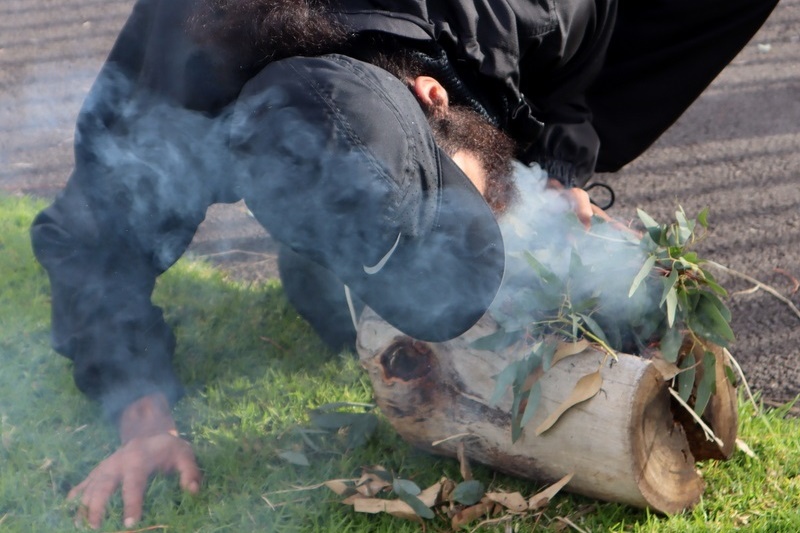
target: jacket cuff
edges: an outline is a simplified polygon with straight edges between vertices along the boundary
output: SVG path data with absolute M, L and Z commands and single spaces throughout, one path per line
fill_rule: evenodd
M 562 184 L 566 188 L 572 188 L 578 186 L 576 178 L 576 168 L 574 164 L 570 162 L 562 160 L 551 159 L 542 162 L 542 166 L 547 173 L 547 178 L 554 179 Z

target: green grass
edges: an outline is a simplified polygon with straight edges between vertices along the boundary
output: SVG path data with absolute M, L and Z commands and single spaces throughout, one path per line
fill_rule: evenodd
M 157 477 L 148 489 L 144 520 L 137 528 L 175 532 L 245 532 L 249 531 L 358 532 L 420 531 L 419 525 L 389 516 L 357 515 L 326 488 L 292 492 L 293 487 L 313 485 L 334 478 L 358 476 L 360 466 L 379 464 L 422 485 L 434 482 L 443 475 L 459 479 L 456 461 L 433 457 L 407 447 L 383 418 L 368 445 L 348 452 L 339 436 L 317 439 L 318 452 L 304 446 L 299 430 L 308 423 L 308 409 L 333 401 L 372 402 L 371 386 L 351 353 L 331 354 L 287 304 L 277 283 L 254 286 L 232 283 L 208 265 L 182 261 L 159 281 L 155 297 L 175 329 L 179 344 L 175 362 L 186 385 L 186 396 L 175 409 L 181 432 L 192 442 L 205 477 L 202 493 L 194 497 L 182 494 L 174 477 Z M 74 389 L 68 360 L 53 353 L 49 346 L 49 294 L 46 276 L 31 254 L 27 228 L 42 204 L 26 198 L 0 198 L 0 495 L 0 532 L 72 532 L 72 506 L 64 501 L 66 492 L 116 447 L 115 432 L 100 417 L 99 410 Z M 622 506 L 563 494 L 556 497 L 538 523 L 544 530 L 569 530 L 555 517 L 566 517 L 586 531 L 727 531 L 800 532 L 800 421 L 788 419 L 780 408 L 758 417 L 749 405 L 742 403 L 740 435 L 759 456 L 754 460 L 738 452 L 730 462 L 701 465 L 708 486 L 702 501 L 693 511 L 669 518 Z M 540 487 L 477 467 L 475 475 L 493 488 L 533 493 Z M 122 531 L 120 495 L 114 497 L 104 531 Z M 310 459 L 311 467 L 296 466 L 279 459 L 278 452 L 303 449 Z M 534 522 L 530 516 L 510 523 L 515 531 L 531 531 Z M 429 531 L 447 531 L 447 521 L 439 519 L 428 522 Z M 502 525 L 488 531 L 505 531 Z

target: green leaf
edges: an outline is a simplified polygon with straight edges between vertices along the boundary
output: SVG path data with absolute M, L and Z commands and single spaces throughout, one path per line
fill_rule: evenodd
M 716 390 L 716 374 L 715 369 L 716 363 L 716 359 L 713 353 L 705 351 L 703 361 L 703 374 L 702 378 L 697 385 L 696 395 L 694 408 L 696 415 L 701 416 L 705 410 L 711 397 Z
M 718 298 L 709 293 L 701 293 L 697 306 L 692 314 L 687 317 L 687 324 L 696 334 L 709 341 L 719 345 L 725 347 L 735 339 L 734 334 L 729 325 L 724 315 L 717 306 Z
M 665 333 L 660 342 L 660 350 L 663 358 L 670 363 L 675 363 L 678 357 L 683 338 L 681 331 L 676 327 L 670 327 Z
M 670 273 L 667 277 L 662 278 L 662 282 L 664 286 L 662 297 L 660 301 L 659 306 L 663 305 L 668 295 L 672 290 L 679 278 L 679 275 L 677 269 L 672 269 Z
M 655 256 L 649 255 L 645 261 L 640 270 L 634 279 L 629 291 L 628 295 L 629 299 L 635 293 L 639 286 L 642 282 L 652 271 L 656 260 Z
M 588 315 L 583 314 L 579 314 L 580 318 L 584 321 L 587 327 L 591 332 L 602 341 L 608 345 L 608 340 L 604 332 L 597 322 Z
M 433 519 L 435 516 L 434 512 L 423 503 L 417 496 L 421 491 L 418 486 L 409 480 L 395 479 L 393 485 L 393 489 L 399 499 L 409 505 L 416 514 L 423 518 L 429 519 Z
M 494 377 L 496 382 L 494 391 L 490 400 L 490 406 L 495 406 L 500 402 L 506 391 L 514 382 L 522 362 L 518 361 L 508 365 L 502 372 Z
M 378 425 L 378 417 L 371 413 L 363 413 L 352 423 L 349 429 L 347 439 L 347 448 L 352 449 L 360 447 L 366 444 L 372 436 L 376 430 Z
M 708 228 L 708 219 L 709 209 L 710 208 L 706 207 L 701 210 L 697 217 L 697 220 L 705 230 Z
M 290 451 L 284 451 L 277 454 L 280 458 L 292 464 L 305 467 L 310 466 L 310 464 L 305 454 L 300 452 Z
M 532 386 L 529 392 L 527 400 L 527 404 L 519 425 L 522 429 L 528 424 L 533 417 L 540 402 L 541 398 L 541 384 L 538 380 Z
M 470 480 L 458 484 L 452 492 L 452 497 L 455 501 L 464 505 L 473 505 L 479 502 L 485 494 L 485 487 L 479 480 Z
M 666 300 L 667 308 L 667 313 L 668 325 L 671 329 L 675 322 L 676 313 L 678 300 L 677 295 L 677 290 L 673 288 L 673 289 L 668 292 Z
M 419 495 L 421 493 L 421 489 L 417 484 L 410 480 L 398 478 L 393 480 L 393 490 L 398 493 L 401 492 L 415 496 Z
M 656 228 L 661 228 L 658 222 L 654 220 L 651 216 L 641 209 L 637 208 L 637 214 L 639 218 L 647 229 Z
M 510 331 L 506 331 L 502 328 L 497 331 L 489 335 L 477 339 L 469 345 L 476 350 L 491 351 L 500 351 L 512 345 L 521 339 L 523 334 L 523 330 Z
M 688 354 L 684 359 L 679 366 L 683 370 L 677 377 L 679 387 L 678 392 L 680 397 L 686 402 L 688 402 L 693 389 L 696 375 L 696 370 L 694 366 L 696 362 L 695 358 L 692 354 Z

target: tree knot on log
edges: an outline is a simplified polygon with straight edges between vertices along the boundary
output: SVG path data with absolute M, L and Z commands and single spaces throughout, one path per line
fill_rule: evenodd
M 384 371 L 385 380 L 399 380 L 405 382 L 416 380 L 428 376 L 432 371 L 434 364 L 434 355 L 429 345 L 423 342 L 406 337 L 402 337 L 395 340 L 390 347 L 381 354 L 380 363 Z

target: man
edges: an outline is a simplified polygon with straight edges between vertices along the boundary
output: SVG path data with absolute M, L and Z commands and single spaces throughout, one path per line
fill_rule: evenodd
M 244 199 L 257 218 L 283 246 L 280 271 L 290 299 L 330 343 L 349 342 L 353 333 L 349 310 L 364 302 L 405 333 L 428 340 L 452 339 L 471 326 L 489 306 L 503 274 L 502 242 L 488 205 L 498 214 L 515 198 L 508 173 L 511 157 L 542 164 L 586 223 L 594 211 L 581 188 L 595 170 L 612 171 L 632 160 L 663 132 L 750 38 L 776 2 L 710 1 L 699 7 L 684 0 L 641 3 L 611 0 L 442 2 L 381 0 L 139 0 L 84 105 L 76 130 L 75 169 L 62 195 L 33 222 L 32 235 L 36 255 L 49 272 L 53 297 L 53 343 L 56 350 L 73 360 L 77 387 L 99 402 L 119 428 L 121 447 L 69 493 L 81 501 L 80 517 L 99 528 L 110 496 L 121 487 L 126 527 L 140 519 L 147 478 L 156 471 L 179 473 L 182 488 L 196 493 L 202 480 L 189 444 L 178 437 L 169 409 L 181 392 L 170 363 L 175 339 L 150 297 L 156 278 L 184 253 L 209 204 Z M 311 303 L 302 288 L 310 281 L 338 293 Z M 345 311 L 326 319 L 320 308 Z

